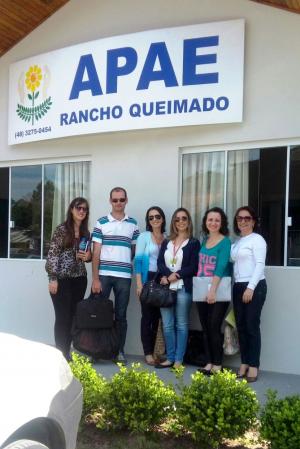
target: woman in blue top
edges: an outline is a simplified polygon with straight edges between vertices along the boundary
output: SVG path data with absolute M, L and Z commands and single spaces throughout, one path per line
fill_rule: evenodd
M 141 293 L 143 285 L 146 281 L 153 279 L 157 272 L 157 260 L 161 244 L 164 240 L 165 224 L 165 215 L 162 209 L 157 206 L 153 206 L 148 209 L 145 216 L 146 226 L 146 231 L 140 234 L 137 240 L 135 258 L 135 267 L 137 290 L 137 296 L 139 297 Z M 155 365 L 153 354 L 160 315 L 160 309 L 149 305 L 141 304 L 142 315 L 141 320 L 141 337 L 146 363 L 150 365 Z
M 208 375 L 220 370 L 222 368 L 223 348 L 223 335 L 221 332 L 221 328 L 229 303 L 228 301 L 220 302 L 216 302 L 216 293 L 222 277 L 226 276 L 230 276 L 230 263 L 229 263 L 231 244 L 228 235 L 228 220 L 223 210 L 217 206 L 206 211 L 202 223 L 202 230 L 205 236 L 199 255 L 199 263 L 197 276 L 211 277 L 211 286 L 208 292 L 206 301 L 197 303 L 199 316 L 204 335 L 204 342 L 206 357 L 206 363 L 205 367 L 198 370 Z

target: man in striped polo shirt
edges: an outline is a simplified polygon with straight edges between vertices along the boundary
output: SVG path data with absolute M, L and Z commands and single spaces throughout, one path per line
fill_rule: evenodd
M 92 270 L 93 274 L 92 289 L 94 293 L 102 293 L 104 297 L 109 298 L 112 289 L 115 297 L 115 317 L 120 335 L 120 351 L 116 361 L 126 363 L 124 351 L 127 329 L 127 322 L 126 315 L 130 292 L 132 269 L 132 260 L 134 255 L 136 240 L 139 234 L 137 221 L 125 214 L 125 208 L 128 202 L 127 193 L 125 189 L 121 187 L 114 187 L 110 193 L 110 203 L 112 207 L 111 213 L 106 216 L 99 218 L 93 232 L 93 249 Z

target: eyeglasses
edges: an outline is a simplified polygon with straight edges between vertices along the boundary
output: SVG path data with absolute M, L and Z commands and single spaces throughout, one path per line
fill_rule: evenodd
M 119 203 L 117 202 L 124 203 L 126 200 L 126 198 L 118 198 L 120 199 L 115 198 L 110 200 L 114 203 Z
M 156 215 L 152 215 L 148 216 L 148 220 L 151 221 L 155 220 L 153 219 L 160 220 L 162 218 L 160 214 L 154 214 Z
M 76 210 L 80 211 L 79 212 L 81 211 L 86 213 L 87 211 L 87 207 L 78 205 L 75 205 Z
M 187 216 L 180 216 L 182 217 L 177 217 L 175 218 L 175 222 L 179 222 L 181 221 L 185 222 L 189 219 L 188 218 Z
M 237 216 L 236 218 L 237 222 L 241 222 L 246 221 L 244 222 L 249 222 L 253 219 L 252 218 L 251 216 Z

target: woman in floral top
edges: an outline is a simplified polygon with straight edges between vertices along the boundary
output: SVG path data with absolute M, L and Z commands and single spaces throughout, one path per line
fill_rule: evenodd
M 54 330 L 56 347 L 62 351 L 66 359 L 70 360 L 70 348 L 72 339 L 71 334 L 72 323 L 76 308 L 77 303 L 84 298 L 87 285 L 87 275 L 85 263 L 91 260 L 91 253 L 88 246 L 90 235 L 88 228 L 89 208 L 87 200 L 81 197 L 77 197 L 70 204 L 67 213 L 66 221 L 58 226 L 55 230 L 51 241 L 46 263 L 46 268 L 49 278 L 49 290 L 53 303 L 55 314 L 55 323 Z M 83 243 L 86 248 L 81 248 Z

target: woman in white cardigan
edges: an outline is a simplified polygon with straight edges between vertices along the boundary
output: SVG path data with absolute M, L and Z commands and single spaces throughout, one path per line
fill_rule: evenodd
M 238 374 L 238 378 L 245 378 L 249 382 L 255 382 L 257 379 L 260 362 L 261 341 L 260 328 L 260 319 L 262 308 L 266 299 L 267 287 L 264 272 L 267 246 L 263 237 L 257 233 L 257 222 L 258 218 L 254 210 L 248 206 L 243 206 L 236 211 L 234 219 L 234 232 L 241 237 L 232 245 L 231 252 L 231 258 L 234 263 L 234 272 L 233 303 L 236 320 L 239 339 L 241 358 L 241 364 Z

